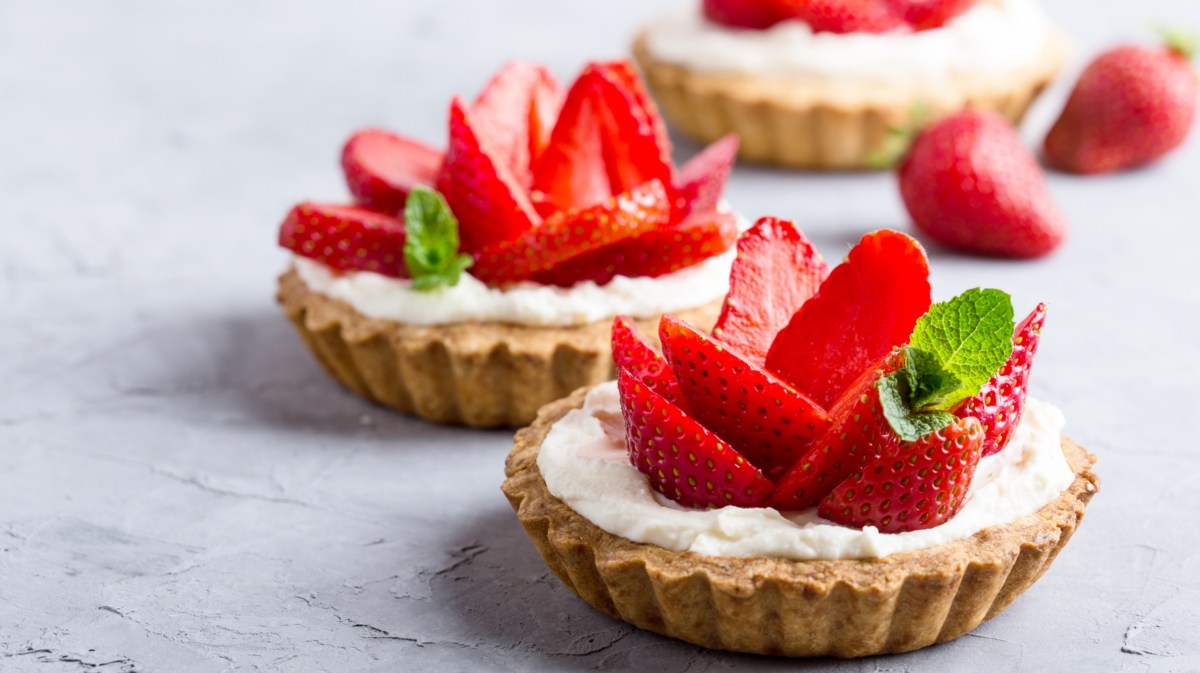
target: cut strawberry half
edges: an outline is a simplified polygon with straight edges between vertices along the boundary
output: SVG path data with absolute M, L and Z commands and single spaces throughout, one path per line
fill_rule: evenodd
M 583 254 L 536 276 L 534 280 L 542 284 L 570 287 L 580 282 L 591 281 L 601 285 L 608 283 L 616 276 L 637 277 L 657 277 L 692 266 L 726 251 L 738 237 L 738 225 L 736 217 L 728 213 L 711 212 L 692 215 L 680 224 L 648 232 L 635 238 Z
M 651 180 L 658 179 L 668 186 L 674 185 L 670 141 L 660 117 L 636 72 L 628 62 L 596 63 L 595 70 L 602 76 L 597 80 L 604 102 L 603 147 L 611 191 L 615 193 L 626 191 Z
M 530 103 L 528 124 L 530 168 L 529 181 L 525 186 L 532 187 L 532 170 L 549 144 L 552 130 L 563 105 L 564 92 L 554 79 L 537 81 L 533 89 Z
M 876 384 L 879 379 L 900 368 L 903 362 L 900 353 L 890 353 L 861 374 L 828 411 L 834 423 L 824 435 L 813 442 L 808 452 L 799 459 L 778 482 L 772 505 L 783 511 L 802 510 L 816 505 L 836 486 L 851 474 L 879 456 L 888 454 L 899 441 L 883 413 Z
M 852 33 L 881 33 L 898 30 L 906 30 L 910 27 L 887 3 L 876 0 L 772 0 L 786 16 L 802 20 L 813 32 Z
M 609 199 L 613 194 L 604 158 L 603 135 L 606 99 L 604 94 L 605 76 L 595 66 L 589 66 L 569 89 L 545 150 L 538 158 L 533 167 L 531 198 L 539 213 L 547 217 L 555 212 L 593 206 Z
M 671 402 L 657 393 L 628 372 L 618 373 L 618 386 L 627 439 L 627 450 L 631 464 L 646 475 L 652 487 L 666 497 L 688 507 L 759 506 L 766 501 L 772 490 L 772 483 L 742 455 Z
M 783 472 L 799 458 L 812 440 L 823 435 L 831 425 L 830 416 L 814 402 L 758 367 L 749 363 L 732 350 L 708 338 L 684 322 L 664 313 L 659 325 L 664 357 L 678 382 L 693 418 L 737 449 L 770 478 Z
M 677 383 L 666 362 L 642 337 L 631 320 L 625 316 L 619 316 L 614 319 L 611 338 L 613 358 L 617 370 L 632 375 L 664 398 L 682 406 L 683 399 Z
M 403 210 L 409 192 L 416 186 L 433 186 L 443 161 L 443 153 L 415 140 L 405 138 L 385 130 L 367 129 L 356 132 L 347 142 L 342 150 L 341 161 L 348 188 L 359 204 L 385 213 L 398 213 Z
M 540 221 L 526 195 L 505 165 L 497 160 L 486 150 L 469 114 L 459 99 L 454 98 L 450 112 L 450 141 L 445 160 L 437 180 L 437 187 L 459 222 L 460 249 L 467 253 L 474 253 L 487 247 L 522 236 Z
M 550 71 L 544 67 L 519 61 L 513 61 L 508 63 L 490 80 L 472 106 L 471 113 L 477 132 L 493 157 L 507 167 L 518 183 L 526 189 L 532 184 L 531 156 L 537 144 L 531 135 L 545 132 L 540 128 L 542 117 L 556 107 L 561 96 L 560 87 Z M 539 128 L 532 128 L 534 123 L 539 124 Z
M 519 281 L 564 263 L 586 252 L 629 239 L 664 226 L 669 220 L 670 211 L 668 198 L 661 182 L 653 181 L 624 194 L 612 198 L 602 204 L 579 210 L 557 213 L 520 237 L 485 249 L 476 258 L 471 274 L 485 282 L 496 284 Z
M 702 5 L 705 17 L 711 21 L 734 28 L 766 29 L 789 17 L 778 10 L 776 2 L 760 0 L 704 0 Z
M 836 523 L 857 528 L 873 526 L 883 533 L 895 533 L 932 528 L 950 519 L 962 507 L 981 455 L 983 432 L 979 420 L 965 417 L 942 429 L 931 433 L 915 441 L 898 444 L 896 454 L 882 456 L 840 484 L 820 503 L 818 511 L 821 516 Z
M 815 247 L 792 222 L 765 216 L 737 240 L 737 256 L 730 272 L 730 287 L 712 335 L 740 352 L 751 362 L 761 367 L 776 336 L 805 302 L 813 296 L 828 274 L 828 267 Z
M 882 230 L 865 235 L 850 252 L 845 262 L 835 268 L 821 285 L 817 294 L 807 301 L 776 337 L 766 357 L 767 368 L 824 406 L 829 407 L 864 370 L 897 346 L 906 343 L 918 318 L 928 310 L 931 303 L 927 261 L 921 246 L 909 236 L 891 230 Z
M 730 134 L 706 147 L 683 166 L 676 178 L 676 202 L 677 218 L 695 212 L 701 213 L 715 210 L 723 193 L 725 185 L 735 163 L 739 144 L 738 135 Z
M 965 12 L 975 4 L 977 0 L 885 0 L 885 3 L 892 13 L 900 18 L 917 30 L 925 30 L 942 26 L 951 19 Z
M 279 245 L 305 257 L 342 271 L 369 271 L 397 278 L 407 277 L 407 271 L 404 265 L 405 225 L 402 219 L 359 207 L 306 202 L 296 206 L 290 211 L 281 225 L 278 239 Z
M 955 413 L 961 418 L 973 417 L 980 421 L 984 432 L 982 455 L 991 455 L 1003 449 L 1010 441 L 1022 415 L 1026 399 L 1028 378 L 1038 347 L 1046 315 L 1046 304 L 1039 304 L 1015 329 L 1012 354 L 997 374 L 984 384 L 979 394 L 964 401 Z

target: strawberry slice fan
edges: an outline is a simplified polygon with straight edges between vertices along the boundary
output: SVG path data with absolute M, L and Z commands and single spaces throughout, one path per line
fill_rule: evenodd
M 632 66 L 622 61 L 589 64 L 565 93 L 545 67 L 519 62 L 508 63 L 492 78 L 472 105 L 455 98 L 450 106 L 446 152 L 381 129 L 358 131 L 345 145 L 341 161 L 355 206 L 303 203 L 291 212 L 280 230 L 280 245 L 341 271 L 369 271 L 399 278 L 413 275 L 405 263 L 406 227 L 404 212 L 409 193 L 419 187 L 437 187 L 457 222 L 457 251 L 471 256 L 470 274 L 493 287 L 523 281 L 568 287 L 587 280 L 603 285 L 617 276 L 663 276 L 728 250 L 737 236 L 737 219 L 717 206 L 737 153 L 736 137 L 715 142 L 678 170 L 672 165 L 670 143 L 662 120 Z
M 642 338 L 628 318 L 614 320 L 612 337 L 629 459 L 660 494 L 685 506 L 707 508 L 731 505 L 795 511 L 816 507 L 821 517 L 850 527 L 871 526 L 888 533 L 930 528 L 946 521 L 962 507 L 980 458 L 1004 449 L 1013 436 L 1025 402 L 1027 380 L 1045 319 L 1044 304 L 1014 327 L 1011 299 L 1000 290 L 972 289 L 944 303 L 931 303 L 927 259 L 918 242 L 906 235 L 885 229 L 865 235 L 831 271 L 802 232 L 789 221 L 766 217 L 741 236 L 726 303 L 710 336 L 667 314 L 660 321 L 661 356 Z

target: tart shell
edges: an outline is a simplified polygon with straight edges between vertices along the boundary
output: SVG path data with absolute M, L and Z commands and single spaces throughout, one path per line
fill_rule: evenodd
M 891 129 L 908 127 L 916 105 L 921 104 L 932 121 L 966 107 L 995 111 L 1016 124 L 1039 94 L 1061 70 L 1069 50 L 1066 37 L 1054 32 L 1037 64 L 1018 72 L 947 79 L 935 86 L 907 87 L 888 82 L 856 82 L 850 79 L 810 78 L 786 79 L 757 76 L 752 73 L 700 71 L 653 57 L 648 47 L 647 33 L 643 31 L 633 44 L 633 54 L 665 116 L 677 130 L 696 141 L 708 143 L 734 132 L 740 137 L 740 156 L 747 161 L 810 169 L 868 169 L 868 156 L 883 150 Z
M 957 638 L 1001 612 L 1042 575 L 1073 534 L 1100 482 L 1091 469 L 1096 458 L 1069 438 L 1062 439 L 1063 452 L 1077 477 L 1065 491 L 1038 511 L 1009 524 L 984 529 L 969 538 L 877 559 L 804 561 L 762 557 L 713 557 L 637 543 L 601 530 L 550 493 L 537 465 L 537 453 L 552 424 L 571 410 L 582 407 L 585 389 L 543 408 L 535 423 L 519 432 L 506 463 L 506 480 L 501 487 L 546 563 L 568 588 L 600 612 L 642 628 L 708 648 L 774 655 L 856 657 L 913 650 Z
M 534 421 L 538 408 L 580 387 L 593 385 L 616 377 L 611 357 L 611 320 L 570 327 L 546 327 L 490 322 L 421 326 L 367 317 L 346 303 L 310 290 L 293 268 L 279 277 L 277 301 L 311 352 L 332 377 L 367 400 L 436 422 L 481 427 L 517 427 Z M 712 327 L 720 310 L 720 300 L 676 314 L 704 330 Z M 636 321 L 646 336 L 657 339 L 657 318 Z

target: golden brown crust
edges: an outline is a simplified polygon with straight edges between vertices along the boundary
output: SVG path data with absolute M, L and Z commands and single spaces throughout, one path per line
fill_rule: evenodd
M 757 76 L 751 73 L 699 71 L 655 58 L 648 49 L 646 32 L 641 33 L 633 44 L 633 53 L 663 113 L 678 130 L 697 141 L 711 142 L 732 132 L 740 135 L 740 155 L 745 160 L 801 168 L 830 169 L 866 169 L 869 154 L 882 150 L 891 128 L 909 126 L 915 103 L 921 103 L 934 119 L 967 107 L 996 111 L 1015 123 L 1020 120 L 1031 103 L 1062 69 L 1068 49 L 1066 39 L 1057 33 L 1049 40 L 1038 65 L 1013 73 L 954 78 L 918 87 L 879 82 L 866 83 L 812 76 L 793 81 Z
M 986 529 L 969 538 L 879 559 L 798 561 L 763 557 L 747 558 L 711 557 L 633 542 L 600 529 L 549 493 L 535 460 L 550 425 L 583 403 L 585 389 L 542 409 L 533 425 L 518 432 L 506 465 L 507 479 L 501 487 L 546 563 L 571 590 L 600 611 L 642 628 L 711 648 L 779 655 L 854 657 L 913 650 L 960 636 L 1002 611 L 1042 575 L 1075 530 L 1100 482 L 1091 468 L 1096 458 L 1070 439 L 1063 438 L 1063 452 L 1077 477 L 1068 489 L 1037 512 L 1012 523 Z
M 580 387 L 600 383 L 616 376 L 611 360 L 609 320 L 574 327 L 541 327 L 491 322 L 422 326 L 365 317 L 347 304 L 310 290 L 293 268 L 280 276 L 277 297 L 283 310 L 317 360 L 339 382 L 370 401 L 437 422 L 481 427 L 520 426 L 533 421 L 538 408 Z M 678 312 L 679 316 L 705 330 L 712 326 L 720 309 L 719 300 L 697 308 Z M 657 339 L 657 319 L 637 321 L 647 338 Z

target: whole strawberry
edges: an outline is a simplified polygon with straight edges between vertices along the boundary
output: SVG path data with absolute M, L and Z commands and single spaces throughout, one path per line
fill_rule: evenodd
M 1060 244 L 1065 234 L 1065 221 L 1049 195 L 1043 171 L 1007 120 L 992 112 L 966 110 L 940 120 L 919 134 L 900 163 L 898 171 L 901 196 L 917 228 L 934 240 L 946 246 L 978 254 L 1019 258 L 1044 256 Z
M 1063 111 L 1044 140 L 1044 154 L 1049 163 L 1063 170 L 1085 174 L 1104 173 L 1146 164 L 1159 158 L 1180 145 L 1187 136 L 1195 116 L 1199 82 L 1190 60 L 1196 48 L 1195 36 L 1169 35 L 1166 46 L 1121 46 L 1102 53 L 1084 70 L 1071 94 Z

